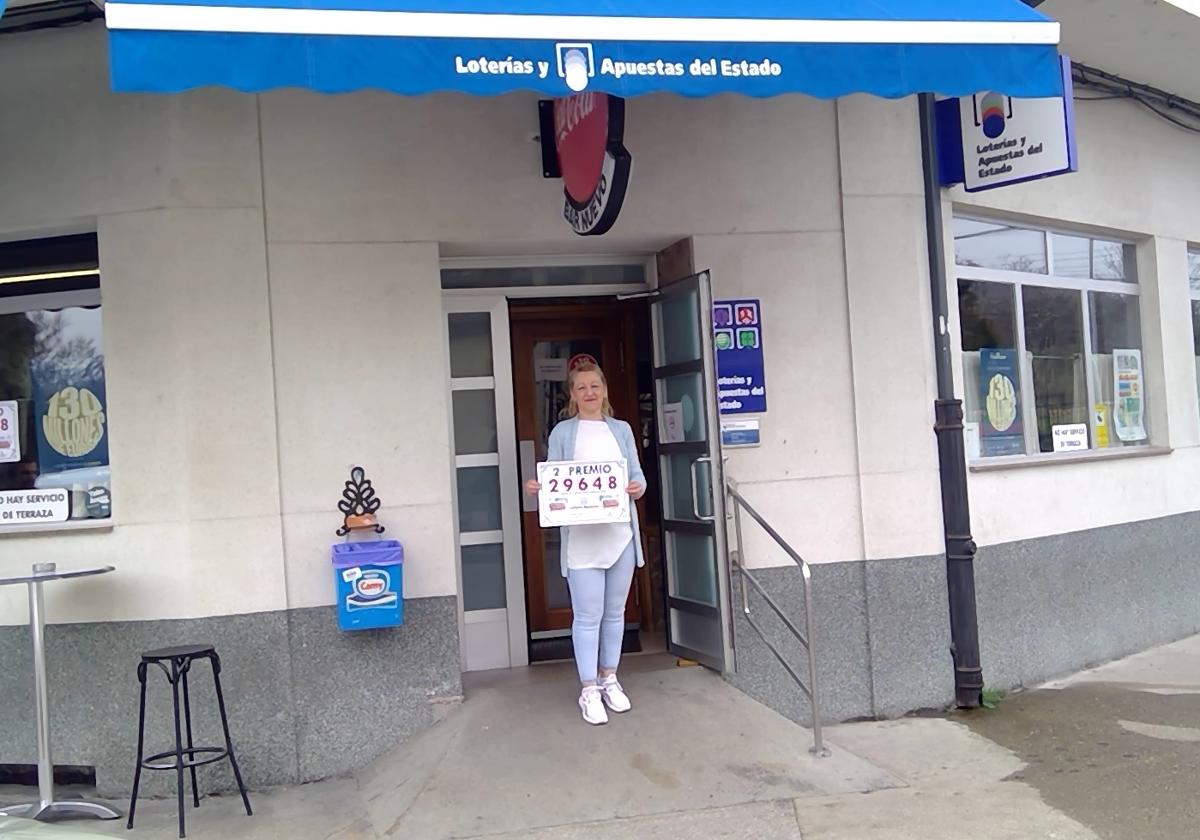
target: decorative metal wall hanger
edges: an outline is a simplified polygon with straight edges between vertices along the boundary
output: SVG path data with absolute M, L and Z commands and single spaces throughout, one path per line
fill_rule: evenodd
M 356 466 L 351 470 L 350 479 L 345 484 L 341 500 L 337 506 L 344 516 L 344 523 L 336 532 L 338 536 L 344 537 L 355 531 L 373 530 L 377 534 L 382 534 L 386 529 L 378 523 L 376 513 L 381 505 L 381 501 L 377 496 L 370 480 L 366 478 L 364 468 Z

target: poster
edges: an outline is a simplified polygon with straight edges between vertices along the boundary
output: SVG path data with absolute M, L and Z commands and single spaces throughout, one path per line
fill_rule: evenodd
M 18 403 L 14 401 L 0 401 L 0 463 L 15 463 L 21 460 L 18 414 Z
M 537 477 L 541 487 L 538 497 L 539 522 L 543 528 L 585 524 L 621 523 L 630 521 L 630 498 L 627 491 L 629 482 L 627 464 L 622 461 L 574 461 L 542 462 L 537 465 Z
M 1145 440 L 1147 436 L 1144 423 L 1144 385 L 1142 375 L 1142 359 L 1140 349 L 1113 349 L 1114 391 L 1113 424 L 1118 438 L 1124 442 L 1136 442 Z
M 90 323 L 98 316 L 82 310 L 65 310 L 60 317 L 42 325 L 39 340 L 41 344 L 31 366 L 34 406 L 32 423 L 36 441 L 39 470 L 43 474 L 108 465 L 107 408 L 103 360 L 98 341 L 98 323 Z
M 677 402 L 663 404 L 662 411 L 662 424 L 661 442 L 666 444 L 685 442 L 683 403 Z
M 982 456 L 997 456 L 1025 454 L 1024 432 L 1021 413 L 1018 365 L 1019 356 L 1014 348 L 984 348 L 980 351 L 980 376 L 981 400 L 980 443 Z
M 762 413 L 767 410 L 761 305 L 758 299 L 715 301 L 713 308 L 714 341 L 718 382 L 720 414 Z

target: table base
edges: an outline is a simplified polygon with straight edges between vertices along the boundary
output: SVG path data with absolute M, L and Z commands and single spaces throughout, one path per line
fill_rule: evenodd
M 120 819 L 121 815 L 113 809 L 98 803 L 74 800 L 52 801 L 48 803 L 36 802 L 7 806 L 0 806 L 0 816 L 19 817 L 43 821 L 54 819 L 78 817 L 93 817 L 104 820 Z

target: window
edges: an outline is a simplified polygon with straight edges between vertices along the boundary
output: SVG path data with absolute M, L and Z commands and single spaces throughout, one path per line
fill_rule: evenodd
M 964 372 L 968 450 L 973 458 L 1120 448 L 1148 443 L 1140 312 L 1134 246 L 1126 242 L 976 219 L 955 218 L 954 228 Z M 1200 321 L 1200 252 L 1193 257 L 1193 313 Z
M 1194 347 L 1194 352 L 1196 359 L 1196 372 L 1198 397 L 1200 397 L 1200 245 L 1193 244 L 1188 246 L 1188 276 L 1191 301 Z
M 97 243 L 94 235 L 83 235 L 0 244 L 0 528 L 61 523 L 69 520 L 108 519 L 111 515 L 109 454 Z

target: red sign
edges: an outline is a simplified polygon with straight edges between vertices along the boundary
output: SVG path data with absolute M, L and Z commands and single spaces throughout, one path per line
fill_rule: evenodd
M 624 100 L 601 93 L 589 92 L 554 100 L 555 145 L 564 182 L 564 216 L 578 235 L 600 235 L 611 229 L 620 212 L 628 185 L 631 168 L 631 157 L 623 145 L 624 121 Z
M 592 355 L 585 353 L 580 353 L 571 357 L 568 363 L 568 371 L 573 371 L 584 364 L 590 364 L 594 366 L 599 367 L 597 360 Z

